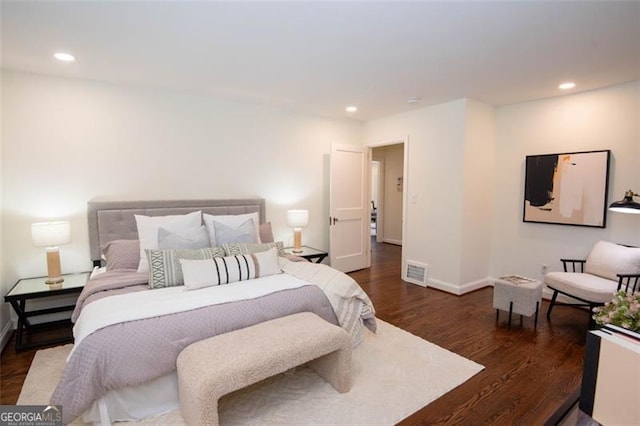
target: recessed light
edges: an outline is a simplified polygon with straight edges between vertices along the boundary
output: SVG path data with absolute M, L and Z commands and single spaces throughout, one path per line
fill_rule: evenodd
M 567 90 L 572 89 L 577 85 L 573 82 L 563 82 L 557 87 L 562 90 Z
M 57 60 L 65 62 L 71 62 L 75 61 L 75 57 L 72 55 L 67 53 L 59 52 L 57 53 L 55 53 L 54 56 Z
M 348 106 L 347 108 L 346 106 L 346 111 L 352 113 L 357 111 L 357 107 L 355 106 Z
M 420 101 L 420 98 L 416 96 L 413 96 L 408 98 L 408 103 L 412 104 Z

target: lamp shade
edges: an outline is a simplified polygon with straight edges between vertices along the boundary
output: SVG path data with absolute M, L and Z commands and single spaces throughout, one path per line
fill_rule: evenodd
M 307 226 L 309 221 L 309 214 L 308 210 L 287 210 L 287 222 L 288 226 L 296 228 L 301 227 Z
M 609 209 L 611 211 L 622 213 L 640 214 L 640 203 L 635 202 L 633 199 L 634 196 L 639 196 L 632 191 L 628 190 L 622 200 L 614 202 L 610 204 Z
M 56 221 L 54 222 L 47 222 L 33 223 L 31 226 L 32 241 L 35 246 L 42 246 L 51 247 L 68 243 L 70 242 L 70 221 Z

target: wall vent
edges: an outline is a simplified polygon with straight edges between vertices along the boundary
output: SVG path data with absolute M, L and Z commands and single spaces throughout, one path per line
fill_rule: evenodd
M 428 265 L 419 262 L 408 260 L 405 265 L 403 272 L 403 280 L 415 284 L 425 287 L 427 287 L 428 273 Z

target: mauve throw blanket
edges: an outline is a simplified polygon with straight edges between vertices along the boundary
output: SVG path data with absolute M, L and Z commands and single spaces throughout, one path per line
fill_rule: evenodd
M 350 277 L 329 267 L 303 262 L 296 263 L 280 258 L 282 268 L 289 274 L 315 284 L 280 291 L 256 298 L 208 306 L 181 312 L 111 325 L 95 331 L 75 347 L 51 400 L 52 404 L 63 406 L 63 422 L 69 423 L 86 411 L 94 401 L 111 390 L 140 385 L 175 371 L 177 356 L 185 347 L 197 341 L 280 317 L 302 312 L 312 312 L 330 322 L 346 329 L 357 344 L 363 325 L 375 332 L 375 313 L 368 297 Z M 124 270 L 116 270 L 97 276 L 88 282 L 80 296 L 72 319 L 76 321 L 81 310 L 93 301 L 116 294 L 144 291 L 150 291 L 147 284 L 148 274 Z
M 69 423 L 82 414 L 94 400 L 106 394 L 109 390 L 138 385 L 168 374 L 175 370 L 177 356 L 186 346 L 203 339 L 280 317 L 301 312 L 312 312 L 333 324 L 337 324 L 335 313 L 324 293 L 316 286 L 311 285 L 294 289 L 281 291 L 254 299 L 209 306 L 189 311 L 113 325 L 99 330 L 87 337 L 76 349 L 68 361 L 60 381 L 51 399 L 51 404 L 63 406 L 63 423 Z

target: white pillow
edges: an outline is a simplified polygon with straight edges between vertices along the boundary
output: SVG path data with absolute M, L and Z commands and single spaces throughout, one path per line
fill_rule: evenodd
M 178 259 L 181 265 L 184 285 L 187 290 L 191 290 L 220 284 L 216 274 L 216 265 L 213 259 L 196 260 Z
M 210 286 L 233 283 L 281 273 L 278 261 L 277 249 L 274 248 L 268 251 L 259 253 L 243 255 L 238 255 L 199 260 L 187 259 L 180 259 L 185 288 L 188 290 L 192 290 Z
M 257 259 L 259 266 L 258 273 L 260 278 L 261 277 L 278 274 L 282 272 L 279 266 L 278 255 L 278 248 L 272 248 L 266 251 L 252 254 Z
M 255 228 L 255 232 L 254 234 L 256 241 L 251 242 L 259 243 L 261 242 L 260 238 L 259 225 L 259 213 L 255 212 L 253 213 L 234 215 L 217 215 L 203 214 L 203 219 L 209 235 L 210 243 L 212 247 L 218 246 L 215 235 L 215 228 L 214 221 L 223 224 L 232 229 L 237 229 L 251 219 Z
M 183 215 L 153 216 L 135 215 L 136 222 L 140 244 L 140 260 L 137 271 L 140 272 L 148 272 L 149 269 L 147 257 L 145 253 L 145 249 L 159 249 L 158 240 L 158 231 L 160 227 L 186 238 L 198 232 L 201 225 L 201 211 L 197 211 Z
M 640 273 L 640 248 L 634 247 L 628 247 L 605 241 L 598 241 L 593 247 L 586 260 L 585 269 L 585 273 L 595 275 L 615 281 L 618 281 L 617 274 L 635 274 Z

